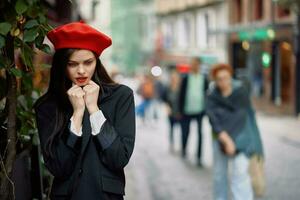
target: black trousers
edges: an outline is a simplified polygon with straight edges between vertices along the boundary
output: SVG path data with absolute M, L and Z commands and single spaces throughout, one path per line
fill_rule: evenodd
M 174 143 L 174 127 L 176 123 L 180 123 L 180 120 L 173 116 L 169 116 L 169 123 L 170 127 L 169 138 L 170 144 L 173 145 Z
M 201 160 L 202 152 L 202 120 L 204 115 L 204 111 L 200 113 L 191 115 L 183 115 L 183 117 L 181 121 L 182 143 L 182 155 L 184 156 L 186 155 L 186 151 L 188 139 L 190 131 L 190 124 L 192 120 L 196 120 L 197 121 L 198 129 L 198 140 L 197 155 L 197 159 L 200 160 Z

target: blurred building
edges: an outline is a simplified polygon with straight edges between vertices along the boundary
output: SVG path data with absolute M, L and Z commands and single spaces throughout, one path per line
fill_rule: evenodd
M 251 83 L 252 93 L 256 100 L 257 106 L 262 109 L 268 111 L 278 111 L 282 113 L 287 113 L 292 114 L 295 110 L 295 64 L 293 40 L 293 25 L 295 21 L 295 17 L 290 10 L 279 7 L 273 0 L 229 0 L 229 10 L 230 26 L 226 32 L 229 34 L 229 46 L 230 60 L 235 69 L 236 75 L 248 79 Z
M 78 8 L 78 10 L 83 21 L 84 21 L 98 30 L 110 36 L 111 36 L 111 1 L 103 0 L 77 0 Z M 113 65 L 111 61 L 111 52 L 112 47 L 111 47 L 106 50 L 105 50 L 101 56 L 101 60 L 105 66 L 109 71 L 112 70 Z
M 43 3 L 47 9 L 47 15 L 49 23 L 54 26 L 67 23 L 71 21 L 79 21 L 81 18 L 78 8 L 78 0 L 67 1 L 65 0 L 42 0 Z
M 219 62 L 227 62 L 227 34 L 216 34 L 220 31 L 226 29 L 228 22 L 228 2 L 220 0 L 160 0 L 156 0 L 156 11 L 158 18 L 159 27 L 160 31 L 158 47 L 157 47 L 161 52 L 161 62 L 166 63 L 171 63 L 183 66 L 188 63 L 190 57 L 201 57 L 203 62 L 209 65 Z
M 155 33 L 155 25 L 154 4 L 153 0 L 111 0 L 111 31 L 113 40 L 112 57 L 112 61 L 116 67 L 124 73 L 132 74 L 137 70 L 146 65 L 151 57 L 153 50 L 154 46 L 153 41 Z

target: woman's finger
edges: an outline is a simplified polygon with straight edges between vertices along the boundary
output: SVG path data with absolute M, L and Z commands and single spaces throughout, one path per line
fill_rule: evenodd
M 73 91 L 75 89 L 79 87 L 79 86 L 74 83 L 72 83 L 72 87 L 68 90 L 71 91 Z
M 94 81 L 90 80 L 88 84 L 92 85 L 96 84 Z

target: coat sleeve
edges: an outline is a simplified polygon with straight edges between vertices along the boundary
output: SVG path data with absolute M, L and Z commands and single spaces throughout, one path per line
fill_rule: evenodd
M 179 111 L 182 115 L 184 111 L 185 98 L 186 94 L 187 82 L 187 76 L 184 76 L 181 82 L 179 93 Z
M 135 112 L 134 99 L 132 90 L 126 90 L 122 95 L 116 106 L 115 122 L 112 126 L 107 120 L 103 125 L 101 129 L 99 134 L 94 137 L 96 143 L 101 149 L 100 156 L 102 161 L 106 166 L 112 170 L 119 170 L 124 168 L 128 163 L 133 151 L 135 139 Z
M 247 88 L 244 86 L 241 87 L 239 93 L 240 91 L 239 98 L 239 102 L 241 103 L 241 107 L 246 109 L 248 110 L 251 106 L 252 108 L 251 102 L 249 89 L 248 91 Z
M 53 108 L 45 106 L 41 108 L 35 108 L 37 125 L 44 161 L 46 166 L 53 176 L 59 179 L 67 179 L 72 173 L 74 169 L 76 161 L 80 152 L 81 138 L 70 131 L 70 121 L 68 124 L 63 130 L 54 130 L 55 124 L 56 123 L 55 114 L 53 111 Z M 51 146 L 51 154 L 47 153 L 46 148 L 48 145 L 49 139 L 56 131 L 58 132 L 63 131 L 61 136 L 55 137 Z
M 208 76 L 206 74 L 204 77 L 204 91 L 206 95 L 209 88 L 209 82 L 210 84 Z
M 218 117 L 217 116 L 215 110 L 217 106 L 216 105 L 213 99 L 208 94 L 208 97 L 206 99 L 206 113 L 209 118 L 210 124 L 211 122 L 212 129 L 214 133 L 218 134 L 224 130 L 222 127 Z

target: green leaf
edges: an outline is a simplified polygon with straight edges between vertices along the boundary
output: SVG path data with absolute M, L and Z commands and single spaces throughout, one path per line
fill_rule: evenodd
M 22 83 L 21 88 L 22 86 L 22 90 L 23 94 L 25 92 L 32 93 L 29 91 L 31 91 L 33 87 L 33 83 L 32 74 L 30 73 L 24 73 L 22 77 Z M 27 101 L 31 100 L 27 98 L 26 100 L 27 104 L 26 104 L 27 106 L 29 102 Z
M 25 42 L 33 42 L 36 38 L 38 35 L 37 29 L 28 29 L 30 30 L 25 30 L 23 38 L 24 43 Z
M 5 45 L 5 38 L 4 37 L 0 35 L 0 48 L 3 48 Z
M 19 0 L 16 2 L 15 9 L 18 14 L 21 14 L 25 12 L 28 8 L 28 7 L 24 0 Z
M 42 51 L 48 54 L 52 53 L 51 52 L 51 50 L 49 46 L 50 45 L 44 44 L 43 43 L 40 49 Z
M 39 22 L 42 24 L 46 23 L 46 21 L 47 21 L 45 16 L 43 14 L 39 14 Z
M 19 69 L 15 68 L 11 68 L 9 71 L 15 76 L 17 77 L 21 77 L 22 75 L 22 71 Z
M 39 13 L 40 13 L 42 8 L 38 6 L 32 6 L 28 7 L 28 9 L 26 13 L 30 18 L 37 18 Z
M 49 24 L 45 24 L 44 29 L 47 33 L 52 30 L 55 29 Z
M 30 4 L 28 5 L 33 5 L 39 1 L 40 0 L 28 0 L 26 1 Z
M 0 54 L 0 69 L 3 68 L 5 68 L 9 66 L 11 62 L 10 62 L 9 58 L 5 56 L 2 54 Z
M 38 26 L 39 24 L 37 20 L 31 19 L 33 20 L 29 20 L 28 23 L 27 21 L 24 27 L 26 29 L 28 29 Z
M 40 32 L 39 36 L 35 39 L 35 42 L 34 42 L 37 48 L 40 49 L 43 44 L 44 38 L 44 37 Z
M 14 42 L 14 46 L 17 48 L 21 47 L 23 45 L 23 41 L 18 37 L 15 37 Z
M 33 60 L 34 51 L 30 46 L 25 43 L 24 43 L 23 47 L 21 49 L 21 58 L 25 66 L 27 66 L 31 68 L 32 70 L 33 63 L 32 59 Z
M 12 26 L 10 23 L 6 22 L 2 22 L 1 24 L 0 22 L 0 34 L 6 36 L 4 35 L 8 35 L 7 34 L 10 30 Z

